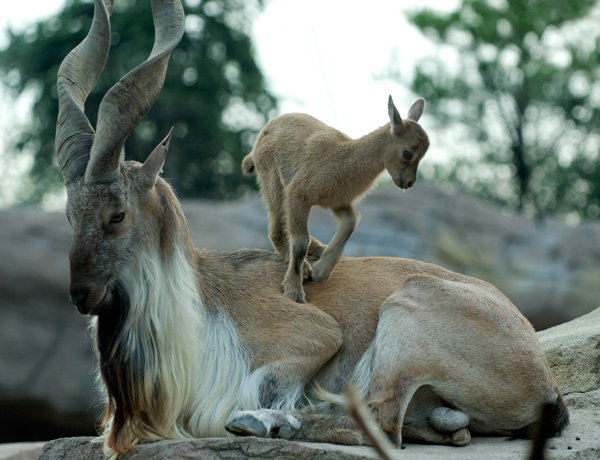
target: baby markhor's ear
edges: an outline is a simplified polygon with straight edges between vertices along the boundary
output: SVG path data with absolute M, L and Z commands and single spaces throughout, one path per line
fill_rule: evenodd
M 402 134 L 405 130 L 404 124 L 396 107 L 395 106 L 391 94 L 388 99 L 388 113 L 390 121 L 391 129 L 392 133 L 398 134 Z

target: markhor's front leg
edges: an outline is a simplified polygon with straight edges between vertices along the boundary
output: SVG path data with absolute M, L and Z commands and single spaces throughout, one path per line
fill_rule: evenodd
M 356 425 L 353 419 L 349 416 L 312 413 L 308 413 L 301 411 L 291 411 L 262 409 L 257 411 L 239 411 L 232 414 L 226 426 L 227 431 L 240 436 L 252 436 L 278 438 L 317 442 L 326 442 L 350 445 L 368 445 L 369 442 Z
M 287 202 L 288 207 L 295 203 L 292 209 L 287 209 L 287 228 L 289 233 L 290 247 L 290 259 L 287 272 L 282 283 L 285 297 L 298 303 L 306 303 L 304 288 L 302 286 L 303 280 L 313 276 L 313 272 L 312 268 L 306 260 L 311 242 L 311 238 L 308 229 L 308 220 L 310 209 L 305 203 L 297 203 L 297 200 L 288 197 Z
M 311 305 L 301 305 L 279 296 L 274 298 L 265 296 L 256 298 L 251 301 L 253 315 L 249 315 L 245 309 L 235 313 L 237 327 L 242 343 L 251 359 L 251 367 L 252 373 L 244 386 L 244 392 L 248 392 L 249 399 L 242 395 L 240 409 L 296 409 L 299 403 L 304 397 L 305 386 L 320 368 L 339 351 L 344 341 L 344 333 L 338 321 L 330 315 Z M 258 407 L 247 402 L 256 400 L 260 403 Z

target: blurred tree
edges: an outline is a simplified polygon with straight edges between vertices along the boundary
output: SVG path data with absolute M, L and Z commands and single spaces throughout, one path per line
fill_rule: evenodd
M 274 115 L 276 100 L 265 90 L 263 78 L 255 63 L 248 34 L 251 20 L 259 12 L 262 0 L 185 0 L 186 17 L 185 35 L 172 55 L 164 87 L 155 105 L 128 139 L 126 146 L 127 159 L 143 161 L 171 127 L 175 127 L 164 175 L 184 197 L 227 198 L 237 196 L 254 183 L 242 177 L 239 165 L 244 155 L 251 150 L 255 136 L 267 119 Z M 25 202 L 39 202 L 47 192 L 57 189 L 63 178 L 54 163 L 54 133 L 57 113 L 56 74 L 61 61 L 87 34 L 93 13 L 93 2 L 81 0 L 70 0 L 60 14 L 21 33 L 10 32 L 10 46 L 0 53 L 0 76 L 14 97 L 28 92 L 34 99 L 32 123 L 23 130 L 14 146 L 14 151 L 33 150 L 35 158 L 30 174 L 32 186 L 22 198 Z M 149 1 L 117 0 L 112 15 L 112 47 L 104 73 L 88 99 L 85 112 L 95 126 L 98 105 L 106 91 L 132 68 L 145 60 L 150 52 L 154 38 L 152 15 Z
M 598 154 L 600 147 L 600 53 L 598 20 L 589 15 L 598 13 L 597 0 L 566 1 L 558 0 L 462 0 L 455 11 L 446 14 L 424 9 L 409 13 L 409 20 L 439 45 L 437 55 L 419 60 L 411 89 L 428 101 L 427 113 L 432 114 L 446 141 L 440 148 L 446 151 L 454 149 L 461 153 L 452 163 L 423 169 L 430 178 L 456 184 L 459 188 L 532 215 L 549 213 L 596 217 L 600 214 L 600 171 Z

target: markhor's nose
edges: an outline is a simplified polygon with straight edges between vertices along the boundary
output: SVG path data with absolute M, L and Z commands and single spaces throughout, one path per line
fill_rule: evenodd
M 413 181 L 409 181 L 407 184 L 408 188 L 413 187 L 411 186 L 415 183 Z
M 75 288 L 70 290 L 70 299 L 73 304 L 79 309 L 84 305 L 88 295 L 88 293 L 87 289 L 83 288 Z

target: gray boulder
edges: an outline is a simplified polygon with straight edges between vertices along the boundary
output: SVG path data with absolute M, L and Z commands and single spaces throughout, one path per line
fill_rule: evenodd
M 95 392 L 93 372 L 95 362 L 85 319 L 78 315 L 68 299 L 69 273 L 68 254 L 71 236 L 65 213 L 45 213 L 31 209 L 0 210 L 0 442 L 47 440 L 59 436 L 93 433 L 100 403 Z
M 244 438 L 211 438 L 192 440 L 171 440 L 142 443 L 124 458 L 131 460 L 143 460 L 160 459 L 164 460 L 187 459 L 191 460 L 220 459 L 315 459 L 362 460 L 379 458 L 373 449 L 363 446 L 344 446 L 322 443 L 313 443 L 248 437 Z M 565 398 L 571 414 L 571 426 L 559 437 L 547 441 L 546 459 L 600 459 L 600 390 L 584 394 L 572 394 Z M 443 459 L 448 460 L 512 460 L 527 459 L 531 448 L 531 442 L 524 440 L 510 440 L 506 438 L 476 437 L 465 447 L 436 446 L 407 444 L 395 454 L 398 459 L 409 460 Z M 90 442 L 92 438 L 66 438 L 49 442 L 44 447 L 40 460 L 105 460 L 101 445 Z
M 579 393 L 584 393 L 600 388 L 600 307 L 592 312 L 569 322 L 538 333 L 539 338 L 554 373 L 564 394 Z

